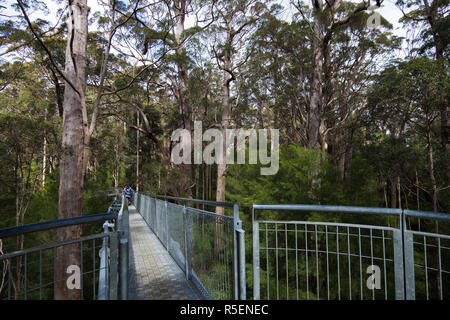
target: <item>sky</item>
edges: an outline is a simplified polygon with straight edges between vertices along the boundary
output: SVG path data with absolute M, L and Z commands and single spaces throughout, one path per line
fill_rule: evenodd
M 381 8 L 375 10 L 378 12 L 388 21 L 394 26 L 393 33 L 398 36 L 407 37 L 406 31 L 398 21 L 402 17 L 402 13 L 395 5 L 395 0 L 384 0 Z M 39 13 L 31 13 L 30 16 L 32 20 L 39 18 L 44 18 L 56 23 L 57 21 L 57 13 L 56 15 L 57 8 L 54 0 L 43 0 L 47 5 L 52 13 L 44 17 L 39 17 Z M 281 4 L 284 8 L 280 18 L 289 21 L 296 10 L 290 3 L 290 0 L 274 0 Z M 0 13 L 11 15 L 18 15 L 11 7 L 11 5 L 17 2 L 14 0 L 0 0 L 0 5 L 1 5 L 7 8 L 0 11 Z M 103 7 L 99 4 L 99 0 L 87 0 L 88 5 L 91 9 L 90 15 L 92 16 L 95 11 L 102 11 Z M 350 0 L 352 2 L 357 3 L 361 0 Z M 63 0 L 61 6 L 67 2 Z M 0 19 L 5 19 L 1 16 L 0 14 Z M 305 1 L 308 3 L 311 1 L 307 0 Z
M 402 25 L 398 21 L 402 16 L 402 12 L 395 5 L 396 0 L 384 0 L 381 8 L 375 10 L 380 13 L 384 18 L 392 24 L 394 28 L 393 32 L 398 36 L 406 37 L 406 30 L 402 29 Z M 282 4 L 285 9 L 283 10 L 282 19 L 289 20 L 291 15 L 297 10 L 290 4 L 290 0 L 282 0 L 277 2 Z M 358 3 L 362 1 L 356 0 L 349 0 L 354 3 Z M 307 0 L 307 3 L 311 2 Z
M 395 6 L 395 0 L 384 0 L 382 7 L 376 10 L 380 12 L 380 14 L 396 27 L 401 28 L 400 24 L 397 22 L 402 15 L 401 11 Z M 279 0 L 278 3 L 282 4 L 285 8 L 282 15 L 283 19 L 289 19 L 291 15 L 295 10 L 290 4 L 290 0 Z M 97 11 L 102 11 L 102 6 L 98 2 L 98 0 L 87 0 L 88 4 L 91 8 L 91 13 Z M 7 9 L 6 12 L 10 14 L 15 12 L 9 7 L 17 1 L 13 0 L 0 0 L 0 4 L 8 8 Z M 53 14 L 53 16 L 56 16 L 56 10 L 54 6 L 55 2 L 47 0 L 43 0 L 49 7 Z M 350 0 L 356 3 L 360 1 L 354 0 Z

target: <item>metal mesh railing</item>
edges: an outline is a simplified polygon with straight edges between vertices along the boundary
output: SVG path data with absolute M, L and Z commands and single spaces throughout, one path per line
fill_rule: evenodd
M 188 211 L 190 222 L 190 237 L 191 259 L 192 271 L 214 299 L 228 300 L 233 298 L 233 267 L 232 263 L 233 259 L 233 218 L 200 210 L 189 208 Z
M 55 271 L 58 258 L 58 252 L 66 246 L 69 250 L 65 251 L 70 255 L 74 254 L 80 257 L 79 271 L 80 279 L 79 294 L 81 299 L 98 299 L 98 285 L 99 275 L 102 270 L 108 272 L 108 266 L 100 267 L 100 255 L 103 239 L 109 244 L 111 240 L 112 233 L 103 233 L 66 242 L 55 243 L 30 249 L 22 250 L 6 254 L 0 256 L 0 263 L 2 267 L 2 289 L 0 292 L 0 299 L 5 300 L 25 300 L 29 299 L 36 300 L 54 299 L 58 284 L 62 283 L 64 286 L 71 276 L 68 273 L 64 278 L 57 280 Z M 70 298 L 68 289 L 66 298 Z
M 450 286 L 450 236 L 438 236 L 421 232 L 412 232 L 414 236 L 414 260 L 415 286 L 416 298 L 421 299 L 438 299 L 449 298 Z
M 260 265 L 264 273 L 264 280 L 261 286 L 261 297 L 265 299 L 336 299 L 395 298 L 395 288 L 391 285 L 393 281 L 394 259 L 392 247 L 393 233 L 392 228 L 371 228 L 338 223 L 290 222 L 279 223 L 265 222 L 259 222 L 260 244 Z M 378 265 L 383 276 L 383 290 L 368 289 L 366 285 L 367 268 L 372 265 Z
M 254 210 L 270 210 L 273 216 L 291 215 L 289 219 L 255 219 L 253 210 L 253 286 L 255 299 L 339 300 L 392 299 L 448 299 L 450 287 L 450 248 L 448 235 L 418 231 L 407 230 L 406 222 L 412 225 L 408 217 L 414 216 L 433 220 L 437 218 L 445 220 L 450 216 L 446 214 L 427 213 L 396 209 L 301 205 L 254 205 Z M 352 223 L 324 222 L 325 217 L 317 212 L 333 213 L 335 222 L 339 213 L 348 213 L 357 214 Z M 307 212 L 304 221 L 298 221 L 295 211 Z M 364 220 L 368 224 L 360 224 Z M 388 224 L 383 226 L 382 221 Z M 396 223 L 395 227 L 389 226 Z
M 406 219 L 414 219 L 413 223 L 405 223 L 405 237 L 409 244 L 410 251 L 408 255 L 411 258 L 409 262 L 411 277 L 410 276 L 411 288 L 414 292 L 416 299 L 426 300 L 433 299 L 450 299 L 450 234 L 441 234 L 450 229 L 450 215 L 446 215 L 427 212 L 405 210 L 405 215 Z M 422 222 L 418 224 L 418 219 Z
M 65 241 L 54 242 L 30 248 L 21 248 L 15 251 L 7 249 L 0 256 L 0 300 L 53 299 L 117 299 L 118 295 L 122 298 L 126 298 L 118 289 L 120 284 L 127 285 L 123 281 L 124 275 L 118 274 L 122 269 L 127 270 L 129 266 L 122 264 L 128 261 L 119 258 L 127 253 L 121 242 L 128 243 L 118 240 L 129 233 L 124 230 L 127 226 L 121 199 L 111 205 L 107 213 L 52 221 L 8 228 L 0 229 L 0 240 L 4 249 L 9 244 L 14 244 L 20 236 L 27 238 L 27 234 L 33 233 L 44 239 L 48 237 L 52 240 L 56 235 L 56 229 L 63 228 L 68 228 L 78 225 L 104 222 L 104 232 Z M 68 268 L 62 272 L 61 266 Z M 115 224 L 107 221 L 116 221 Z
M 239 236 L 238 231 L 241 225 L 238 214 L 237 205 L 190 199 L 167 197 L 163 200 L 142 194 L 136 194 L 134 202 L 138 211 L 182 270 L 186 273 L 186 277 L 196 286 L 206 299 L 245 299 L 245 270 L 241 270 L 245 265 L 244 256 L 243 233 Z M 169 202 L 168 199 L 181 201 L 185 203 L 191 201 L 216 206 L 216 205 L 235 209 L 232 217 Z M 237 245 L 242 242 L 241 246 Z
M 168 241 L 166 232 L 168 228 L 166 219 L 167 215 L 167 209 L 165 205 L 165 202 L 157 199 L 155 201 L 155 206 L 156 208 L 155 213 L 156 217 L 155 222 L 155 226 L 154 231 L 165 247 L 167 250 L 167 245 Z
M 171 203 L 167 203 L 167 209 L 168 225 L 169 237 L 167 241 L 169 244 L 167 248 L 169 252 L 174 259 L 183 271 L 186 272 L 186 262 L 185 258 L 186 246 L 185 232 L 184 230 L 185 226 L 184 215 L 184 208 L 183 206 Z

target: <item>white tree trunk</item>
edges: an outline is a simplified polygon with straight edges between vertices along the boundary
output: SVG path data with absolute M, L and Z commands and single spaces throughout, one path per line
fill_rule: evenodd
M 62 153 L 60 163 L 59 201 L 58 210 L 58 219 L 82 216 L 83 188 L 85 158 L 85 148 L 87 140 L 87 119 L 85 101 L 86 79 L 86 53 L 88 18 L 89 8 L 86 0 L 74 0 L 69 2 L 68 35 L 66 50 L 65 75 L 75 88 L 66 83 L 64 93 L 64 108 L 62 128 Z M 75 289 L 69 290 L 66 286 L 66 270 L 69 265 L 80 265 L 79 245 L 72 245 L 58 248 L 57 252 L 56 279 L 57 283 L 55 295 L 55 299 L 80 299 L 80 290 Z M 64 241 L 81 237 L 81 226 L 58 229 L 58 241 Z

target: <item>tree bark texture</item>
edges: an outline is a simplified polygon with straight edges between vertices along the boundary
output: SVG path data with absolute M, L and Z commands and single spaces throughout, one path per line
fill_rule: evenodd
M 66 50 L 65 75 L 74 84 L 74 88 L 66 83 L 64 93 L 64 107 L 62 130 L 62 153 L 60 161 L 60 179 L 59 190 L 58 219 L 82 216 L 84 168 L 86 152 L 84 153 L 87 135 L 87 120 L 85 104 L 86 80 L 86 53 L 88 18 L 89 8 L 86 0 L 74 0 L 69 2 L 68 34 Z M 66 285 L 67 267 L 71 265 L 80 266 L 80 245 L 70 245 L 57 248 L 56 267 L 56 281 L 55 300 L 80 299 L 80 290 L 75 289 L 69 290 Z M 57 234 L 58 241 L 64 241 L 81 237 L 81 226 L 58 229 Z

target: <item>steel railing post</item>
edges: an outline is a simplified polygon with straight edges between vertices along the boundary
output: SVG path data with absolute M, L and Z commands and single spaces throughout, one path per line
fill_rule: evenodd
M 401 219 L 402 243 L 403 258 L 404 276 L 404 299 L 409 300 L 415 300 L 415 286 L 414 263 L 414 254 L 413 233 L 409 232 L 406 227 L 406 217 L 403 209 L 400 219 Z
M 118 267 L 119 263 L 118 254 L 119 254 L 118 249 L 118 232 L 113 232 L 110 237 L 110 259 L 109 282 L 109 300 L 118 300 Z
M 403 246 L 402 229 L 397 229 L 393 231 L 394 260 L 394 265 L 395 287 L 395 300 L 404 300 L 405 298 L 404 272 Z
M 117 272 L 117 251 L 115 257 L 111 253 L 112 248 L 113 244 L 112 242 L 113 240 L 111 235 L 108 237 L 104 237 L 102 242 L 102 246 L 99 252 L 100 262 L 99 276 L 98 287 L 98 300 L 108 300 L 110 296 L 111 283 L 108 279 L 108 277 L 111 281 L 111 270 L 114 267 Z M 103 224 L 104 233 L 105 235 L 109 232 L 109 228 L 113 228 L 115 226 L 111 223 L 107 221 Z M 111 248 L 108 248 L 108 238 L 109 240 Z M 115 247 L 117 250 L 117 243 L 115 243 Z M 116 238 L 117 242 L 117 236 L 115 232 Z M 117 286 L 117 283 L 113 284 Z M 117 275 L 117 273 L 114 274 Z
M 233 209 L 233 227 L 232 234 L 233 256 L 233 266 L 232 264 L 233 270 L 233 296 L 235 300 L 239 300 L 239 274 L 238 257 L 239 257 L 238 253 L 238 249 L 237 226 L 237 222 L 239 219 L 239 214 L 238 209 L 234 204 Z
M 119 225 L 118 229 L 119 237 L 119 275 L 120 297 L 121 300 L 127 300 L 128 284 L 128 260 L 129 226 L 129 215 L 127 203 L 125 198 L 123 195 L 122 202 L 122 213 L 119 217 Z
M 169 250 L 169 243 L 170 245 L 169 238 L 169 220 L 168 207 L 168 203 L 166 199 L 165 202 L 165 210 L 166 232 L 166 248 L 168 252 Z
M 260 273 L 259 240 L 259 223 L 258 221 L 254 221 L 252 222 L 253 234 L 253 296 L 254 300 L 260 300 Z
M 185 204 L 184 203 L 183 210 L 183 214 L 185 221 L 185 225 L 184 223 L 185 229 L 184 231 L 185 235 L 185 269 L 186 279 L 189 280 L 190 278 L 191 259 L 190 236 L 190 219 L 189 212 L 187 209 Z
M 236 231 L 239 233 L 239 238 L 238 236 L 239 242 L 239 290 L 240 290 L 239 294 L 240 300 L 246 300 L 246 278 L 245 257 L 245 232 L 242 228 Z
M 239 217 L 239 207 L 236 203 L 233 206 L 233 260 L 234 282 L 235 289 L 234 292 L 235 299 L 246 300 L 246 288 L 245 265 L 245 233 L 242 227 L 242 222 Z

